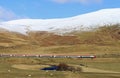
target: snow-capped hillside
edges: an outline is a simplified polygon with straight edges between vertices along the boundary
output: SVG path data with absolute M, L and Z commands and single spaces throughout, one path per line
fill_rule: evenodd
M 114 9 L 105 9 L 94 12 L 89 13 L 81 15 L 76 16 L 74 17 L 59 19 L 22 19 L 9 21 L 5 22 L 1 22 L 0 24 L 0 28 L 3 28 L 8 30 L 11 31 L 23 33 L 25 34 L 28 31 L 46 31 L 60 33 L 70 32 L 76 30 L 85 30 L 91 28 L 93 28 L 107 24 L 116 24 L 120 23 L 120 8 L 116 8 Z

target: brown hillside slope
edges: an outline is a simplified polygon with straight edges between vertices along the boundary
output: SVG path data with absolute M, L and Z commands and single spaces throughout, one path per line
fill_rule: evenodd
M 19 33 L 11 32 L 0 32 L 0 52 L 4 53 L 5 52 L 10 52 L 14 53 L 18 52 L 29 53 L 48 53 L 60 53 L 62 52 L 71 54 L 70 53 L 72 52 L 78 54 L 82 53 L 85 54 L 85 52 L 88 53 L 105 53 L 109 52 L 113 53 L 114 52 L 118 53 L 120 50 L 120 26 L 118 25 L 112 25 L 110 26 L 106 26 L 100 27 L 92 31 L 76 32 L 72 33 L 72 37 L 70 33 L 70 35 L 57 35 L 52 33 L 44 32 L 46 31 L 39 32 L 41 31 L 33 32 L 29 32 L 28 35 L 23 35 Z
M 33 42 L 38 45 L 45 46 L 59 45 L 72 45 L 79 44 L 79 38 L 78 40 L 77 36 L 65 36 L 57 35 L 52 33 L 44 32 L 33 32 L 29 33 L 29 38 L 31 41 L 32 42 Z
M 28 44 L 26 43 L 28 42 L 24 35 L 11 32 L 0 32 L 0 47 L 10 47 L 15 46 Z
M 100 45 L 104 44 L 108 44 L 111 43 L 109 44 L 119 43 L 120 41 L 120 25 L 114 25 L 110 26 L 106 26 L 100 27 L 92 31 L 79 32 L 78 34 L 78 32 L 74 34 L 78 36 L 81 41 L 81 43 L 88 44 L 102 44 Z

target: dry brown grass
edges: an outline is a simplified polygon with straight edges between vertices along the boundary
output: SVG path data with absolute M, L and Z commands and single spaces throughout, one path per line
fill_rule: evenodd
M 0 53 L 19 53 L 24 54 L 22 53 L 29 54 L 27 53 L 32 54 L 97 54 L 116 53 L 120 53 L 120 29 L 119 25 L 115 25 L 111 26 L 104 26 L 97 29 L 93 31 L 90 31 L 73 33 L 74 35 L 75 36 L 67 35 L 57 35 L 52 33 L 44 32 L 29 32 L 28 35 L 23 35 L 18 33 L 8 32 L 0 32 Z
M 13 69 L 14 68 L 25 70 L 39 70 L 46 67 L 49 67 L 49 65 L 29 65 L 20 64 L 16 65 L 12 65 Z

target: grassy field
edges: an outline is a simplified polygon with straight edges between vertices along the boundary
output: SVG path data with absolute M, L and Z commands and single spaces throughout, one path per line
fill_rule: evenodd
M 69 46 L 71 45 L 57 46 L 42 47 L 38 46 L 21 46 L 13 48 L 4 48 L 0 49 L 0 53 L 15 54 L 77 54 L 81 55 L 82 54 L 84 55 L 89 54 L 87 55 L 92 54 L 96 55 L 103 54 L 120 54 L 120 45 L 116 45 L 108 46 L 109 45 L 102 46 L 93 44 L 91 45 L 86 44 L 82 44 L 80 45 L 75 45 Z
M 100 77 L 105 78 L 120 78 L 120 73 L 114 73 L 115 72 L 120 72 L 120 58 L 105 58 L 89 59 L 78 59 L 66 58 L 62 59 L 56 58 L 58 59 L 52 58 L 0 58 L 0 78 L 62 78 L 60 77 L 65 78 L 102 78 Z M 80 64 L 84 64 L 85 66 L 83 67 L 96 69 L 99 70 L 97 69 L 104 71 L 112 71 L 113 73 L 109 73 L 111 72 L 106 73 L 102 72 L 101 74 L 101 72 L 97 72 L 96 70 L 93 72 L 90 71 L 92 70 L 86 70 L 89 72 L 78 72 L 62 71 L 44 71 L 39 69 L 42 68 L 37 66 L 42 65 L 43 68 L 43 65 L 49 65 L 62 63 L 63 62 L 67 64 L 77 66 L 75 65 L 79 66 Z M 14 65 L 18 65 L 20 67 L 18 68 L 13 67 L 13 65 Z M 35 66 L 37 68 L 34 68 Z M 24 66 L 20 66 L 21 65 L 22 65 Z M 34 67 L 32 67 L 33 65 Z M 21 67 L 21 69 L 19 68 Z

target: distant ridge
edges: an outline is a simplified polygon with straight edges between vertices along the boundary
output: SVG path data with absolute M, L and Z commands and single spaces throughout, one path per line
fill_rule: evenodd
M 119 24 L 120 22 L 120 8 L 115 8 L 111 9 L 104 9 L 94 12 L 89 13 L 76 16 L 67 18 L 55 19 L 22 19 L 9 21 L 3 22 L 0 23 L 0 28 L 2 28 L 10 31 L 17 32 L 24 34 L 26 34 L 26 32 L 33 31 L 45 31 L 57 33 L 63 33 L 75 31 L 82 30 L 86 30 L 94 28 L 108 24 Z

